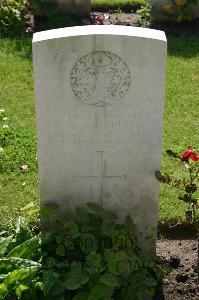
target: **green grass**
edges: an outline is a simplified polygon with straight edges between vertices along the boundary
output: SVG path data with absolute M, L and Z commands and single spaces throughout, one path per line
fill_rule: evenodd
M 31 40 L 27 39 L 22 42 L 15 39 L 0 39 L 0 108 L 5 108 L 5 113 L 0 115 L 0 147 L 4 148 L 4 153 L 0 157 L 0 226 L 4 224 L 17 213 L 17 209 L 32 200 L 38 202 L 39 197 L 38 186 L 36 152 L 35 121 L 35 117 L 33 97 L 33 75 L 31 57 Z M 6 116 L 9 120 L 3 123 L 8 123 L 9 129 L 2 129 L 2 118 Z M 29 166 L 29 172 L 22 174 L 19 167 L 26 164 Z
M 182 153 L 189 143 L 190 144 L 199 151 L 199 111 L 198 98 L 199 88 L 198 84 L 199 78 L 199 39 L 195 38 L 172 38 L 168 40 L 169 52 L 167 70 L 167 83 L 165 109 L 164 120 L 163 147 L 162 154 L 163 158 L 162 163 L 162 170 L 176 177 L 180 175 L 184 170 L 183 166 L 179 163 L 169 158 L 165 154 L 165 149 L 170 149 Z M 163 185 L 161 188 L 160 200 L 159 219 L 162 221 L 168 221 L 182 219 L 184 214 L 185 205 L 178 200 L 176 190 Z
M 123 9 L 127 7 L 137 7 L 137 6 L 145 4 L 146 1 L 144 0 L 91 0 L 92 9 L 94 10 L 101 9 L 116 9 L 118 8 Z
M 0 227 L 4 226 L 7 222 L 17 214 L 18 208 L 32 201 L 39 203 L 38 176 L 36 154 L 35 129 L 35 120 L 32 65 L 31 58 L 31 42 L 29 38 L 22 42 L 15 39 L 2 39 L 0 41 L 0 107 L 5 109 L 4 117 L 8 117 L 9 128 L 0 130 L 0 147 L 4 147 L 4 153 L 0 157 Z M 182 169 L 182 165 L 169 159 L 165 154 L 165 150 L 170 148 L 176 151 L 182 152 L 189 143 L 199 150 L 198 135 L 199 137 L 199 118 L 198 97 L 199 89 L 198 85 L 199 77 L 199 38 L 170 38 L 168 42 L 169 50 L 168 55 L 167 78 L 167 85 L 165 105 L 164 126 L 162 157 L 162 171 L 173 175 L 174 176 L 179 176 Z M 161 188 L 160 198 L 159 217 L 160 222 L 166 222 L 183 220 L 185 205 L 178 198 L 175 190 L 163 185 Z M 25 164 L 29 165 L 29 171 L 21 174 L 20 167 Z

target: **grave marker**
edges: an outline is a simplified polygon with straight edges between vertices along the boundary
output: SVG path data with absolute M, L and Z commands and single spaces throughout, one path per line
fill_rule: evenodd
M 155 177 L 155 171 L 160 169 L 160 159 L 164 93 L 165 85 L 166 41 L 164 32 L 148 29 L 112 25 L 110 26 L 86 26 L 54 30 L 36 33 L 33 40 L 33 58 L 34 64 L 39 163 L 41 196 L 42 203 L 55 202 L 59 204 L 61 213 L 71 215 L 76 206 L 85 206 L 87 202 L 95 201 L 117 214 L 121 220 L 129 213 L 138 226 L 140 245 L 148 252 L 154 245 L 154 240 L 147 242 L 143 239 L 149 234 L 151 227 L 157 225 L 157 216 L 159 184 Z

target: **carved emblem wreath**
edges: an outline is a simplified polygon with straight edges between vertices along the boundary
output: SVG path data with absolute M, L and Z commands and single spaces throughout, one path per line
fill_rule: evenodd
M 130 72 L 128 66 L 125 61 L 115 54 L 107 51 L 95 51 L 97 52 L 92 52 L 85 55 L 78 60 L 74 66 L 71 72 L 71 84 L 73 92 L 77 98 L 87 104 L 92 105 L 104 107 L 105 105 L 109 105 L 114 103 L 114 102 L 122 99 L 129 89 L 131 80 Z

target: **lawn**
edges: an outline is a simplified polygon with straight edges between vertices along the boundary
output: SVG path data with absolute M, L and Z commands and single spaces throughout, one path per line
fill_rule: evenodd
M 91 4 L 93 9 L 103 9 L 101 8 L 108 9 L 106 8 L 110 9 L 112 8 L 114 9 L 119 7 L 120 9 L 124 8 L 128 6 L 135 6 L 142 5 L 146 3 L 146 0 L 91 0 Z
M 36 149 L 35 117 L 34 104 L 33 75 L 31 57 L 31 40 L 27 39 L 22 41 L 15 39 L 2 39 L 0 41 L 0 109 L 5 109 L 5 113 L 0 113 L 0 146 L 5 150 L 0 156 L 0 227 L 2 227 L 12 218 L 16 215 L 20 207 L 32 201 L 39 203 L 38 175 Z M 178 176 L 182 170 L 182 165 L 169 159 L 165 154 L 166 149 L 171 149 L 182 152 L 189 143 L 199 150 L 198 138 L 199 134 L 199 117 L 198 98 L 199 89 L 198 85 L 199 75 L 199 38 L 169 38 L 168 47 L 167 83 L 165 105 L 164 125 L 162 159 L 162 171 Z M 159 221 L 164 222 L 183 220 L 185 205 L 178 198 L 175 190 L 163 185 L 160 194 Z M 23 172 L 19 169 L 23 165 L 28 165 L 28 172 Z M 7 124 L 9 128 L 1 128 Z M 6 117 L 8 120 L 2 119 Z

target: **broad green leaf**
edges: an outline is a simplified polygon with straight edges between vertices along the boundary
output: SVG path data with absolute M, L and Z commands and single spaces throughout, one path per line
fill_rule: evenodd
M 167 150 L 166 151 L 166 152 L 169 157 L 181 159 L 180 155 L 177 153 L 169 149 Z
M 105 235 L 107 235 L 111 237 L 114 236 L 115 230 L 115 226 L 111 220 L 104 220 L 101 226 L 101 232 Z
M 118 235 L 114 237 L 112 241 L 113 241 L 113 246 L 114 248 L 123 249 L 127 249 L 132 248 L 132 243 L 128 237 L 127 236 L 127 235 L 122 234 L 118 234 Z
M 82 266 L 81 262 L 73 261 L 70 266 L 70 271 L 69 271 L 67 280 L 65 282 L 64 286 L 68 289 L 70 290 L 77 289 L 82 285 L 85 285 L 89 280 L 89 278 L 87 274 L 86 273 L 82 273 Z
M 99 214 L 101 218 L 105 219 L 114 220 L 118 217 L 112 212 L 106 211 L 102 206 L 97 203 L 93 202 L 88 202 L 87 204 L 90 209 L 97 214 Z
M 40 208 L 40 213 L 43 219 L 47 220 L 51 219 L 51 218 L 56 216 L 57 214 L 58 206 L 59 208 L 58 204 L 54 203 L 47 203 L 43 204 Z
M 10 251 L 7 256 L 8 257 L 16 257 L 21 258 L 32 259 L 37 255 L 40 248 L 41 242 L 41 241 L 39 236 L 36 236 L 31 239 L 24 242 Z
M 81 236 L 80 246 L 83 252 L 87 254 L 93 251 L 97 251 L 97 242 L 95 238 L 95 236 L 90 233 L 86 233 Z
M 168 174 L 163 174 L 159 171 L 155 171 L 155 176 L 157 180 L 163 183 L 165 183 L 169 184 L 171 181 L 171 180 Z
M 8 291 L 7 285 L 5 283 L 1 283 L 3 284 L 0 284 L 0 298 L 1 300 L 5 299 L 6 295 L 7 295 Z
M 11 244 L 12 240 L 13 240 L 13 236 L 11 235 L 12 236 L 5 237 L 1 237 L 0 240 L 0 257 L 4 256 L 7 252 L 10 244 Z
M 43 274 L 43 292 L 46 297 L 54 287 L 54 286 L 58 284 L 60 276 L 57 272 L 49 271 L 44 271 Z
M 8 274 L 8 273 L 18 269 L 22 269 L 27 268 L 27 269 L 36 268 L 41 268 L 41 264 L 37 262 L 31 260 L 19 258 L 11 257 L 9 258 L 0 259 L 0 274 Z
M 28 216 L 32 217 L 36 215 L 40 212 L 40 208 L 35 208 L 33 209 L 32 209 L 28 211 L 27 212 Z
M 73 297 L 72 300 L 87 300 L 89 296 L 89 293 L 88 292 L 85 292 L 81 293 Z
M 82 273 L 82 267 L 81 262 L 73 261 L 70 266 L 70 270 L 69 275 L 72 277 L 80 277 Z
M 64 224 L 64 228 L 65 234 L 70 236 L 74 239 L 80 236 L 79 228 L 78 225 L 71 221 L 66 222 Z
M 118 275 L 123 273 L 129 270 L 129 264 L 127 256 L 124 251 L 119 251 L 114 254 L 115 255 L 110 256 L 110 260 L 109 258 L 108 263 L 109 271 L 115 275 Z
M 17 286 L 15 290 L 16 295 L 19 299 L 20 298 L 23 292 L 24 291 L 29 289 L 29 287 L 27 285 L 21 284 Z
M 29 203 L 23 207 L 19 209 L 21 210 L 19 211 L 25 211 L 31 209 L 36 207 L 34 206 L 36 206 L 34 202 L 31 202 Z
M 66 288 L 66 289 L 70 290 L 74 290 L 78 289 L 81 285 L 81 281 L 77 278 L 69 278 L 65 281 L 64 285 Z
M 87 223 L 89 220 L 89 216 L 87 212 L 83 209 L 81 208 L 77 208 L 75 212 L 75 214 L 78 220 L 79 221 L 83 223 Z
M 90 273 L 94 273 L 99 272 L 101 267 L 102 259 L 101 255 L 95 252 L 92 252 L 87 256 L 86 260 L 88 265 L 87 271 Z
M 25 218 L 21 217 L 19 217 L 17 221 L 16 228 L 16 241 L 17 245 L 21 244 L 23 242 L 32 238 L 33 236 L 31 231 L 27 223 Z
M 6 279 L 7 275 L 8 274 L 4 275 L 6 274 L 0 274 L 0 283 L 1 283 Z
M 38 268 L 25 268 L 27 269 L 22 269 L 16 270 L 10 273 L 7 277 L 5 281 L 5 282 L 7 285 L 11 285 L 17 282 L 19 282 L 25 279 L 26 279 L 34 274 L 38 271 Z
M 87 284 L 87 283 L 89 280 L 89 278 L 87 274 L 85 273 L 83 273 L 80 277 L 81 285 L 83 285 Z
M 144 281 L 145 284 L 150 287 L 154 287 L 157 286 L 157 280 L 156 280 L 152 278 L 146 278 Z
M 109 287 L 103 284 L 97 284 L 92 290 L 88 298 L 88 300 L 98 300 L 98 299 L 102 300 L 108 298 L 110 298 L 112 296 L 113 292 L 113 288 L 111 287 Z
M 66 248 L 67 249 L 74 250 L 75 249 L 74 245 L 73 240 L 72 241 L 69 237 L 69 239 L 65 239 L 64 244 L 64 245 Z
M 0 233 L 0 237 L 4 236 L 4 237 L 9 233 L 6 231 L 1 231 Z
M 133 221 L 130 215 L 128 215 L 125 217 L 125 221 L 124 224 L 127 231 L 131 236 L 132 237 L 133 235 L 133 238 L 136 234 L 137 233 L 136 226 Z
M 63 244 L 59 244 L 56 249 L 56 254 L 59 256 L 65 256 L 65 248 Z
M 100 279 L 102 283 L 110 287 L 113 287 L 114 288 L 119 286 L 119 283 L 116 277 L 110 273 L 106 273 L 100 277 L 102 278 Z

